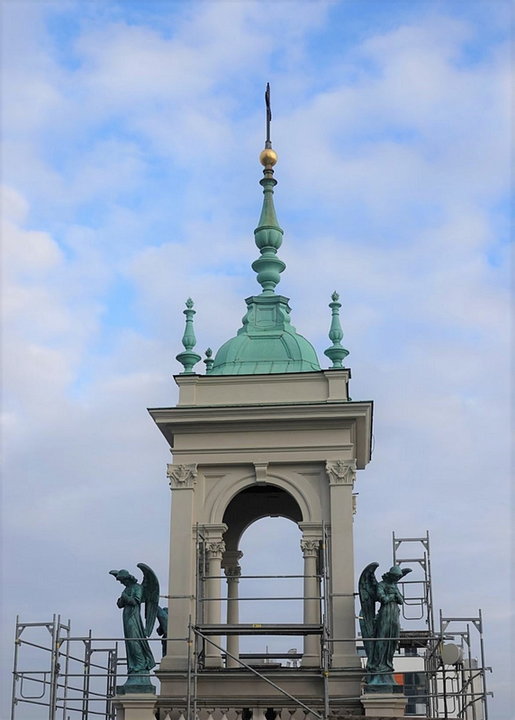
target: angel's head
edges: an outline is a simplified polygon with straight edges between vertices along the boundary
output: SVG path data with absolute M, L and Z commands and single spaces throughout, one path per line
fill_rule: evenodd
M 112 570 L 108 573 L 113 575 L 118 581 L 127 586 L 132 584 L 137 583 L 136 578 L 125 569 L 119 570 Z
M 383 574 L 382 578 L 386 582 L 390 582 L 397 583 L 405 574 L 399 565 L 393 565 L 387 573 Z

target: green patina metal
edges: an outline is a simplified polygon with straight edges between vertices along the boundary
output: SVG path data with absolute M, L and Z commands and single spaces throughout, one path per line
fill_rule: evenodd
M 279 225 L 274 205 L 273 195 L 276 184 L 273 168 L 277 161 L 277 155 L 273 149 L 270 138 L 270 123 L 271 117 L 269 85 L 265 95 L 267 111 L 267 128 L 265 148 L 260 155 L 260 161 L 264 168 L 260 183 L 263 189 L 263 205 L 258 225 L 254 232 L 256 245 L 261 255 L 252 263 L 252 267 L 262 288 L 261 294 L 246 298 L 247 310 L 236 336 L 224 343 L 213 358 L 209 347 L 204 360 L 207 375 L 233 375 L 320 371 L 320 366 L 314 347 L 291 326 L 289 299 L 274 292 L 286 265 L 276 254 L 283 242 L 283 231 Z M 188 299 L 186 311 L 186 329 L 182 340 L 185 350 L 176 357 L 185 367 L 182 374 L 194 374 L 193 367 L 201 358 L 192 350 L 196 343 L 193 328 L 193 317 L 195 313 L 192 301 Z M 333 339 L 334 356 L 348 353 L 338 345 L 338 338 Z M 332 367 L 342 367 L 335 358 Z
M 226 342 L 217 352 L 209 375 L 232 375 L 317 371 L 321 368 L 316 353 L 312 345 L 291 326 L 288 298 L 275 294 L 275 288 L 280 280 L 280 274 L 285 268 L 285 263 L 277 257 L 277 251 L 282 244 L 283 232 L 278 223 L 273 200 L 273 189 L 276 184 L 272 170 L 275 154 L 271 149 L 265 159 L 264 178 L 260 181 L 264 194 L 263 206 L 258 226 L 254 232 L 256 245 L 260 251 L 260 256 L 251 266 L 257 274 L 257 279 L 263 289 L 261 294 L 246 299 L 247 309 L 242 326 L 235 337 Z
M 177 355 L 176 358 L 184 367 L 184 371 L 180 374 L 194 374 L 193 369 L 194 365 L 201 360 L 201 356 L 192 351 L 196 344 L 196 340 L 193 327 L 193 318 L 196 312 L 193 308 L 194 303 L 190 297 L 186 302 L 186 308 L 183 312 L 186 317 L 185 329 L 182 341 L 185 350 Z
M 211 348 L 209 347 L 208 347 L 205 352 L 206 357 L 205 358 L 203 362 L 205 363 L 206 369 L 206 374 L 211 374 L 212 369 L 214 361 L 213 357 L 212 356 L 213 352 Z
M 318 371 L 320 368 L 315 350 L 305 338 L 298 334 L 290 322 L 288 298 L 280 295 L 268 295 L 264 293 L 246 299 L 248 310 L 243 319 L 243 325 L 235 337 L 226 342 L 217 352 L 211 375 L 229 375 Z
M 277 251 L 282 244 L 283 232 L 278 223 L 273 200 L 273 189 L 277 183 L 273 176 L 273 169 L 264 169 L 264 177 L 260 182 L 263 188 L 264 197 L 262 210 L 258 226 L 254 232 L 256 246 L 260 249 L 261 257 L 252 263 L 252 268 L 257 274 L 257 279 L 263 289 L 263 293 L 268 295 L 273 294 L 276 286 L 280 280 L 280 275 L 286 267 L 285 263 L 277 257 Z
M 140 585 L 134 576 L 125 569 L 109 571 L 125 588 L 117 601 L 117 606 L 122 610 L 123 628 L 125 640 L 128 679 L 123 685 L 117 687 L 117 694 L 140 693 L 152 693 L 156 691 L 149 678 L 149 673 L 156 664 L 148 639 L 153 631 L 157 615 L 159 596 L 159 582 L 153 570 L 147 565 L 139 562 L 138 567 L 143 572 L 143 581 Z M 141 613 L 141 606 L 145 607 L 145 622 L 143 621 Z
M 328 304 L 332 311 L 332 315 L 331 324 L 329 332 L 329 339 L 333 342 L 332 346 L 325 350 L 324 353 L 333 363 L 331 369 L 343 368 L 342 361 L 350 352 L 341 345 L 341 341 L 343 337 L 343 333 L 340 322 L 339 311 L 342 304 L 338 302 L 339 296 L 336 290 L 332 295 L 332 302 Z
M 399 688 L 394 677 L 393 657 L 399 645 L 400 631 L 400 608 L 405 601 L 398 587 L 398 583 L 412 570 L 395 565 L 386 573 L 382 575 L 382 581 L 378 582 L 374 575 L 379 563 L 373 562 L 366 566 L 359 579 L 358 587 L 361 606 L 359 617 L 361 633 L 367 658 L 365 691 L 393 692 Z M 376 603 L 379 603 L 379 609 L 376 614 Z

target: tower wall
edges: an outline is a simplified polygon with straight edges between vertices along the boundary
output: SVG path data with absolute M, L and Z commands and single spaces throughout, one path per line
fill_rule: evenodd
M 302 533 L 301 548 L 304 558 L 305 594 L 308 598 L 321 591 L 315 578 L 324 529 L 330 545 L 328 570 L 331 644 L 332 685 L 340 695 L 356 696 L 359 689 L 360 666 L 353 639 L 355 630 L 353 546 L 353 487 L 357 468 L 364 468 L 370 457 L 372 403 L 348 401 L 349 370 L 331 370 L 318 372 L 241 376 L 176 376 L 180 391 L 178 406 L 149 411 L 170 444 L 174 461 L 168 468 L 172 497 L 170 551 L 169 617 L 172 637 L 187 637 L 190 621 L 200 626 L 220 626 L 237 617 L 237 576 L 240 536 L 254 520 L 269 515 L 282 515 L 297 522 Z M 199 531 L 203 537 L 208 569 L 207 594 L 216 599 L 222 594 L 220 576 L 225 569 L 231 601 L 227 619 L 220 616 L 220 603 L 215 600 L 205 603 L 203 617 L 197 617 L 196 586 L 196 545 Z M 187 643 L 170 642 L 159 672 L 165 695 L 184 694 L 184 675 L 188 666 Z M 321 681 L 320 637 L 306 635 L 302 665 L 304 683 L 289 677 L 288 684 L 312 694 Z M 304 600 L 304 623 L 309 626 L 322 623 L 317 602 Z M 224 677 L 226 692 L 239 698 L 247 682 L 260 694 L 258 680 L 250 678 L 230 690 L 235 675 Z M 222 652 L 212 647 L 206 651 L 205 669 L 224 671 Z M 208 675 L 198 680 L 208 688 L 213 682 Z M 237 653 L 237 641 L 233 639 L 228 645 Z M 309 683 L 306 671 L 314 672 Z M 228 659 L 226 669 L 235 665 Z

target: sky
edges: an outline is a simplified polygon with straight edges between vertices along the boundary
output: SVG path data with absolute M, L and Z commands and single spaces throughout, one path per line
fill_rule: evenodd
M 147 562 L 167 585 L 170 494 L 165 473 L 170 451 L 145 409 L 175 405 L 185 299 L 195 300 L 197 350 L 216 349 L 240 328 L 245 297 L 260 291 L 250 266 L 259 254 L 252 240 L 261 205 L 259 153 L 264 144 L 264 85 L 272 86 L 272 140 L 277 153 L 275 207 L 286 236 L 279 254 L 287 266 L 277 290 L 291 299 L 293 326 L 313 343 L 323 364 L 330 319 L 330 293 L 338 290 L 353 400 L 374 400 L 374 450 L 371 465 L 357 474 L 358 510 L 355 521 L 356 569 L 374 561 L 391 564 L 391 535 L 420 538 L 429 530 L 435 612 L 467 618 L 483 612 L 492 720 L 510 716 L 510 555 L 512 516 L 509 469 L 510 321 L 509 224 L 510 173 L 510 3 L 504 0 L 381 0 L 245 2 L 3 0 L 2 5 L 2 351 L 2 632 L 4 689 L 0 717 L 7 717 L 15 617 L 40 623 L 60 612 L 80 635 L 89 628 L 98 636 L 121 633 L 111 569 Z M 299 561 L 298 530 L 289 522 L 268 520 L 251 527 L 243 539 L 243 573 L 269 566 L 271 555 L 280 571 Z

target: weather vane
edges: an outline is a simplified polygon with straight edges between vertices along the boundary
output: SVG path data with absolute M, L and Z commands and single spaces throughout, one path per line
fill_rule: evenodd
M 271 148 L 272 146 L 270 136 L 270 124 L 272 117 L 270 99 L 270 84 L 267 82 L 265 93 L 266 115 L 266 137 L 265 148 Z
M 265 168 L 264 173 L 269 175 L 271 178 L 273 175 L 273 167 L 277 162 L 277 153 L 273 150 L 270 135 L 270 125 L 272 117 L 270 98 L 270 86 L 267 82 L 265 93 L 266 117 L 266 136 L 265 147 L 259 156 L 260 162 Z

